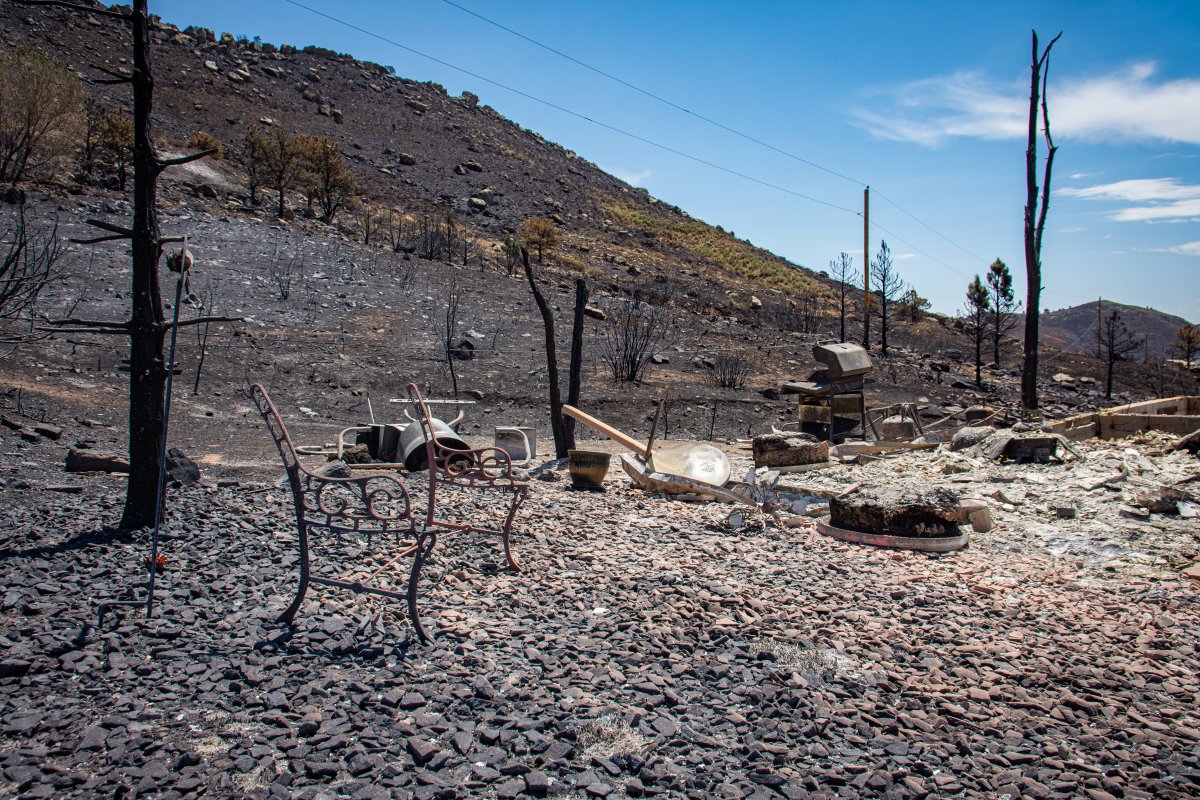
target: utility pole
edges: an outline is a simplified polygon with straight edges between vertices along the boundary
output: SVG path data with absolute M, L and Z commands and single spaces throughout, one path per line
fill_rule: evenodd
M 869 244 L 869 186 L 865 186 L 864 191 L 864 206 L 863 217 L 864 221 L 863 236 L 864 294 L 863 309 L 864 323 L 863 348 L 870 350 L 870 325 L 869 321 L 870 311 L 870 300 L 869 277 L 870 267 Z
M 1102 355 L 1102 336 L 1101 332 L 1102 326 L 1102 297 L 1099 297 L 1097 304 L 1097 319 L 1096 328 L 1097 348 L 1096 355 L 1097 359 L 1100 359 Z

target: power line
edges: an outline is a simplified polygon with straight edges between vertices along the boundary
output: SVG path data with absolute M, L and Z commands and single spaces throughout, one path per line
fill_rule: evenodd
M 855 210 L 771 183 L 679 150 L 593 118 L 456 65 L 306 5 L 295 0 L 282 0 L 289 4 L 406 51 L 548 107 L 661 150 L 760 185 L 815 203 L 852 214 L 860 213 Z
M 441 0 L 446 4 L 538 47 L 641 94 L 720 129 L 779 154 L 865 188 L 864 182 L 752 136 L 702 114 L 695 112 L 656 93 L 632 83 L 522 33 L 451 0 Z M 986 259 L 977 255 L 938 231 L 877 190 L 876 195 L 943 240 L 980 262 L 987 263 Z
M 882 193 L 876 190 L 874 194 L 937 236 L 966 254 L 983 263 L 988 263 L 986 259 L 972 252 L 939 232 L 905 209 Z
M 894 233 L 876 222 L 875 227 L 887 234 L 892 238 L 924 256 L 944 268 L 960 276 L 969 280 L 973 277 L 954 268 L 904 239 Z M 1073 299 L 1084 300 L 1090 300 L 1088 298 L 1042 287 L 1041 293 L 1050 293 Z
M 1054 355 L 1042 360 L 1043 365 L 1047 364 L 1064 355 L 1069 352 L 1079 355 L 1077 351 L 1069 350 L 1076 345 L 1096 327 L 1096 323 L 1093 319 L 1089 324 L 1087 328 L 1081 333 L 1077 339 L 1064 347 L 1059 348 L 1059 352 Z
M 887 234 L 893 239 L 902 243 L 944 268 L 962 277 L 969 279 L 972 277 L 952 267 L 904 239 L 876 222 L 875 227 Z
M 860 186 L 866 186 L 864 182 L 850 177 L 830 168 L 777 147 L 713 119 L 693 111 L 653 92 L 636 85 L 521 33 L 450 0 L 441 0 L 445 3 L 534 45 L 668 106 L 739 137 L 782 155 Z
M 408 52 L 555 110 L 642 143 L 691 161 L 759 185 L 802 199 L 861 217 L 862 212 L 808 195 L 718 164 L 604 122 L 423 52 L 377 33 L 294 0 L 282 0 L 284 2 Z M 860 186 L 866 185 L 853 178 L 758 139 L 684 107 L 520 33 L 449 0 L 442 0 L 447 4 L 576 64 L 698 119 L 772 151 Z M 953 241 L 877 190 L 875 194 L 940 238 L 982 263 L 988 261 Z M 971 278 L 877 223 L 875 227 L 942 267 L 964 278 Z M 1054 290 L 1042 290 L 1073 299 L 1087 299 Z

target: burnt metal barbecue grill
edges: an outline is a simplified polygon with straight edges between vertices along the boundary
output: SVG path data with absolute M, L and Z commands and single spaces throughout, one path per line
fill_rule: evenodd
M 839 412 L 856 411 L 864 436 L 867 426 L 864 388 L 865 376 L 873 370 L 873 364 L 865 348 L 850 342 L 813 345 L 813 357 L 825 367 L 813 372 L 807 381 L 794 381 L 783 384 L 782 393 L 798 395 L 798 420 L 801 429 L 811 433 L 823 433 L 831 444 L 838 439 L 843 439 L 854 429 L 854 425 L 839 424 Z

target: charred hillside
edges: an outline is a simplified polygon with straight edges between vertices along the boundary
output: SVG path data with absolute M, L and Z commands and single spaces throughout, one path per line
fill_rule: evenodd
M 203 449 L 222 437 L 233 450 L 242 442 L 236 427 L 221 428 L 213 422 L 245 423 L 243 410 L 227 402 L 251 381 L 268 381 L 276 397 L 313 411 L 331 427 L 362 420 L 369 398 L 394 397 L 409 379 L 438 394 L 458 388 L 482 401 L 470 431 L 511 423 L 545 425 L 547 374 L 541 322 L 520 269 L 505 261 L 503 243 L 526 219 L 548 217 L 563 239 L 536 269 L 558 321 L 559 354 L 567 353 L 575 280 L 585 277 L 592 296 L 584 343 L 584 405 L 632 431 L 648 430 L 650 401 L 660 395 L 679 402 L 678 413 L 667 416 L 671 435 L 732 439 L 795 418 L 794 402 L 777 394 L 778 386 L 813 370 L 810 344 L 837 335 L 838 322 L 828 278 L 790 263 L 620 181 L 579 156 L 501 116 L 468 92 L 453 98 L 440 86 L 396 77 L 388 68 L 325 50 L 238 40 L 224 33 L 160 24 L 154 29 L 154 135 L 165 153 L 183 153 L 197 132 L 217 138 L 225 157 L 197 162 L 164 173 L 159 196 L 165 233 L 191 235 L 196 287 L 210 311 L 240 319 L 212 328 L 211 340 L 181 339 L 180 362 L 193 389 L 182 429 Z M 1015 399 L 1018 346 L 1006 341 L 1000 367 L 984 367 L 981 385 L 975 385 L 971 343 L 958 321 L 893 306 L 889 350 L 867 382 L 871 404 L 916 400 L 935 418 L 976 403 L 1003 405 Z M 48 336 L 0 366 L 5 386 L 42 397 L 46 415 L 59 415 L 55 402 L 121 426 L 124 341 L 81 334 Z M 242 141 L 251 127 L 325 137 L 335 143 L 355 176 L 354 205 L 328 224 L 307 213 L 304 193 L 288 192 L 284 219 L 272 202 L 250 203 Z M 0 45 L 42 47 L 86 77 L 129 70 L 127 32 L 103 16 L 2 3 L 0 7 Z M 75 250 L 64 281 L 42 294 L 41 322 L 71 314 L 112 321 L 128 315 L 128 257 L 123 247 L 109 244 Z M 60 235 L 87 239 L 86 218 L 128 224 L 129 197 L 117 187 L 66 171 L 30 188 L 31 205 L 43 220 L 58 219 Z M 664 326 L 650 365 L 635 384 L 615 381 L 604 359 L 604 342 L 634 295 L 654 309 Z M 424 217 L 466 233 L 467 251 L 430 255 L 388 242 L 386 232 L 364 242 L 362 208 L 410 225 Z M 1094 388 L 1064 389 L 1050 379 L 1057 372 L 1099 376 L 1101 367 L 1085 356 L 1064 353 L 1045 360 L 1046 408 L 1051 415 L 1108 403 Z M 457 288 L 460 306 L 458 335 L 473 342 L 472 357 L 451 372 L 435 326 Z M 1121 365 L 1116 400 L 1184 389 L 1177 376 Z M 127 87 L 90 84 L 87 90 L 103 108 L 128 113 Z M 851 332 L 861 327 L 856 293 L 847 307 Z M 73 389 L 53 395 L 44 390 L 66 375 Z
M 596 165 L 500 115 L 468 92 L 453 98 L 439 85 L 396 77 L 389 68 L 316 47 L 297 48 L 243 40 L 197 28 L 180 29 L 160 21 L 154 34 L 155 130 L 161 144 L 178 148 L 199 130 L 222 141 L 228 158 L 209 185 L 232 211 L 245 208 L 245 189 L 240 173 L 242 154 L 238 145 L 250 125 L 326 137 L 338 143 L 355 175 L 360 202 L 409 215 L 450 213 L 477 236 L 488 252 L 529 217 L 551 217 L 565 236 L 564 251 L 570 261 L 584 261 L 618 276 L 628 271 L 673 272 L 687 269 L 733 285 L 751 281 L 791 292 L 818 287 L 815 274 L 697 220 L 602 171 Z M 53 9 L 22 10 L 6 5 L 0 34 L 8 45 L 24 42 L 44 48 L 85 75 L 97 75 L 97 66 L 117 73 L 129 68 L 122 30 L 111 20 Z M 95 86 L 93 90 L 108 107 L 125 108 L 123 87 Z

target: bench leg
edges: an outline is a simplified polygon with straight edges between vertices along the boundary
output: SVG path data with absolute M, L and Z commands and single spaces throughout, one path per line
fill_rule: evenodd
M 521 566 L 512 551 L 511 544 L 511 529 L 517 512 L 527 493 L 522 491 L 515 494 L 502 529 L 502 544 L 507 563 L 510 569 L 516 572 L 521 572 Z
M 302 521 L 298 521 L 298 553 L 300 561 L 300 573 L 296 596 L 288 608 L 276 621 L 279 624 L 291 625 L 293 620 L 305 597 L 309 584 L 309 555 L 307 537 L 307 525 Z
M 407 590 L 407 603 L 410 622 L 422 644 L 429 643 L 430 638 L 426 633 L 421 623 L 417 608 L 417 600 L 418 584 L 421 571 L 428 556 L 435 548 L 437 541 L 436 531 L 431 527 L 427 527 L 418 535 L 415 547 L 415 556 L 411 570 Z

